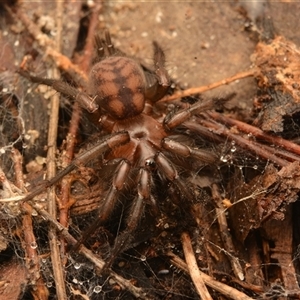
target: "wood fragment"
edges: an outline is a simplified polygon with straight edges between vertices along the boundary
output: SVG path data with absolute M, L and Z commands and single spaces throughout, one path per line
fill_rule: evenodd
M 215 280 L 210 276 L 200 271 L 199 271 L 203 280 L 205 284 L 219 292 L 223 295 L 230 298 L 230 299 L 237 300 L 254 300 L 254 299 L 241 292 L 234 288 Z M 171 258 L 171 261 L 174 265 L 182 270 L 187 273 L 189 273 L 189 270 L 187 264 L 180 258 L 170 251 L 166 254 Z
M 216 209 L 216 214 L 220 229 L 220 234 L 225 247 L 225 252 L 231 264 L 234 273 L 238 279 L 242 281 L 245 279 L 242 267 L 237 256 L 235 248 L 229 228 L 227 222 L 226 215 L 225 217 L 226 208 L 223 207 L 222 200 L 219 190 L 218 186 L 214 183 L 212 186 L 212 196 L 215 201 L 217 206 Z
M 192 246 L 191 242 L 190 237 L 187 232 L 183 232 L 181 236 L 183 249 L 189 272 L 189 273 L 198 293 L 203 300 L 213 300 L 205 285 L 199 269 L 197 263 Z
M 56 147 L 58 131 L 59 107 L 59 96 L 56 92 L 51 98 L 51 104 L 49 125 L 48 136 L 47 168 L 47 180 L 56 176 Z M 60 254 L 59 241 L 56 230 L 51 226 L 49 226 L 48 233 L 49 243 L 51 251 L 51 259 L 53 268 L 53 272 L 56 289 L 56 295 L 58 300 L 62 300 L 67 299 L 67 295 L 64 274 L 62 260 L 62 258 Z M 58 52 L 60 48 L 62 33 L 63 2 L 58 0 L 56 3 L 57 20 L 58 20 L 56 41 L 54 46 Z M 57 218 L 56 197 L 55 186 L 53 186 L 48 189 L 48 210 L 53 218 Z M 51 78 L 59 78 L 59 71 L 54 67 L 51 71 Z
M 293 260 L 293 248 L 292 215 L 292 208 L 293 207 L 289 206 L 286 211 L 284 220 L 270 220 L 262 226 L 265 233 L 264 238 L 266 239 L 265 243 L 272 243 L 273 247 L 268 253 L 264 253 L 264 257 L 268 257 L 269 263 L 274 263 L 274 261 L 277 261 L 279 271 L 278 275 L 281 279 L 284 287 L 287 291 L 296 291 L 299 287 L 299 283 L 296 275 L 297 273 L 294 267 Z M 300 297 L 300 290 L 298 293 L 298 297 Z
M 255 53 L 252 55 L 252 59 L 258 70 L 255 76 L 258 82 L 258 85 L 262 93 L 269 97 L 269 101 L 261 101 L 261 106 L 260 113 L 257 118 L 256 122 L 262 130 L 267 131 L 284 133 L 285 129 L 285 124 L 288 119 L 292 121 L 296 120 L 300 110 L 300 101 L 299 86 L 300 76 L 299 67 L 300 51 L 296 44 L 279 35 L 269 42 L 258 42 Z
M 21 299 L 24 293 L 24 286 L 27 282 L 26 275 L 26 270 L 24 266 L 17 260 L 12 260 L 14 261 L 7 262 L 1 265 L 0 282 L 0 299 L 7 300 L 12 300 Z

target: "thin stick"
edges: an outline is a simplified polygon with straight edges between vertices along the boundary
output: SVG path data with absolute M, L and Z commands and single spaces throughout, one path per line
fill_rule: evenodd
M 206 287 L 204 282 L 197 264 L 196 260 L 192 246 L 190 237 L 187 232 L 183 232 L 181 236 L 183 250 L 187 264 L 188 270 L 194 284 L 202 300 L 213 300 Z
M 62 167 L 67 167 L 71 162 L 74 155 L 74 149 L 76 142 L 77 131 L 78 131 L 81 114 L 81 109 L 76 101 L 73 106 L 72 115 L 70 122 L 69 131 L 66 138 L 66 148 L 62 156 Z M 68 215 L 69 209 L 71 205 L 69 194 L 70 194 L 71 182 L 71 175 L 67 175 L 62 178 L 60 195 L 59 204 L 59 221 L 64 227 L 68 227 Z M 65 256 L 66 250 L 65 242 L 62 238 L 61 243 L 61 254 Z M 66 260 L 63 264 L 65 265 Z
M 103 6 L 102 1 L 99 2 L 101 3 L 95 2 L 95 5 L 92 10 L 90 17 L 88 32 L 85 44 L 83 51 L 83 55 L 78 59 L 80 59 L 80 63 L 78 64 L 81 70 L 87 74 L 88 74 L 89 69 L 90 67 L 91 59 L 94 49 L 94 44 L 98 23 L 99 25 L 99 19 L 100 11 L 102 10 Z
M 224 295 L 225 296 L 230 298 L 234 300 L 254 300 L 254 299 L 239 291 L 227 285 L 222 283 L 215 280 L 210 276 L 204 273 L 199 270 L 199 272 L 205 284 Z M 187 264 L 180 258 L 173 253 L 173 252 L 170 251 L 166 254 L 170 257 L 172 264 L 184 271 L 184 272 L 189 273 L 189 270 Z
M 157 102 L 162 102 L 171 101 L 180 98 L 190 96 L 208 91 L 209 90 L 214 89 L 220 86 L 228 84 L 237 80 L 249 77 L 254 77 L 258 70 L 256 69 L 252 69 L 250 70 L 238 73 L 233 76 L 214 83 L 204 86 L 197 87 L 188 89 L 174 93 L 173 95 L 167 96 Z
M 51 104 L 49 125 L 48 138 L 47 167 L 47 179 L 55 178 L 56 172 L 56 146 L 58 125 L 59 107 L 59 96 L 56 92 L 51 98 Z M 49 239 L 49 243 L 51 251 L 51 258 L 53 269 L 53 274 L 56 287 L 56 296 L 58 300 L 63 300 L 67 299 L 67 294 L 66 290 L 65 281 L 62 262 L 60 254 L 59 244 L 59 240 L 57 236 L 55 228 L 49 225 L 48 235 Z M 62 27 L 62 20 L 63 2 L 58 0 L 56 1 L 57 25 L 56 49 L 59 53 L 60 48 Z M 50 215 L 55 219 L 56 217 L 56 199 L 55 186 L 51 186 L 48 191 L 48 210 Z M 59 73 L 57 69 L 53 68 L 51 74 L 53 78 L 59 78 Z
M 29 282 L 32 287 L 31 293 L 38 299 L 44 300 L 48 299 L 49 293 L 44 281 L 43 277 L 41 276 L 40 269 L 39 259 L 37 251 L 37 245 L 35 236 L 33 231 L 32 212 L 32 207 L 28 203 L 22 202 L 21 207 L 23 212 L 22 217 L 22 230 L 23 234 L 21 239 L 24 246 L 25 251 L 26 255 L 25 257 L 27 273 L 29 274 L 30 282 Z M 23 161 L 22 155 L 20 153 L 17 149 L 13 149 L 12 154 L 12 159 L 14 163 L 15 176 L 16 184 L 19 189 L 24 192 L 25 191 L 24 184 L 22 167 Z
M 230 231 L 228 227 L 227 219 L 225 214 L 226 210 L 223 206 L 222 203 L 222 199 L 219 190 L 218 186 L 214 183 L 212 186 L 212 196 L 217 206 L 215 210 L 216 210 L 216 213 L 219 225 L 221 237 L 224 244 L 224 246 L 226 250 L 224 253 L 230 255 L 227 255 L 232 267 L 234 273 L 236 277 L 240 280 L 244 280 L 244 277 L 243 270 L 237 257 L 236 256 L 236 252 Z
M 245 149 L 247 149 L 253 152 L 257 155 L 267 160 L 270 160 L 282 167 L 286 166 L 290 163 L 289 162 L 275 155 L 275 153 L 270 152 L 265 146 L 265 148 L 261 145 L 253 141 L 245 139 L 245 138 L 237 134 L 232 133 L 230 130 L 223 125 L 220 124 L 209 120 L 199 120 L 200 123 L 208 128 L 213 132 L 218 135 L 221 135 L 234 141 L 240 146 Z
M 249 134 L 250 133 L 255 137 L 260 139 L 264 141 L 281 147 L 298 155 L 300 155 L 300 146 L 288 140 L 281 138 L 283 137 L 268 134 L 264 132 L 260 129 L 257 127 L 248 124 L 241 121 L 229 118 L 216 112 L 207 112 L 207 114 L 215 120 L 220 121 L 226 124 L 226 125 L 235 126 L 240 130 Z

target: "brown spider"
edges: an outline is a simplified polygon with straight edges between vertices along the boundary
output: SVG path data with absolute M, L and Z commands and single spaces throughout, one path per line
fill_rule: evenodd
M 175 129 L 194 115 L 213 107 L 216 101 L 212 99 L 198 102 L 188 107 L 175 112 L 168 113 L 167 105 L 163 106 L 157 102 L 167 93 L 170 85 L 170 79 L 165 67 L 165 54 L 155 41 L 154 44 L 154 73 L 144 71 L 139 63 L 132 59 L 117 53 L 111 42 L 110 36 L 107 32 L 104 43 L 96 36 L 98 59 L 90 71 L 88 92 L 83 92 L 60 81 L 35 77 L 24 71 L 19 72 L 34 82 L 45 84 L 70 97 L 77 99 L 87 110 L 91 111 L 90 106 L 99 107 L 100 114 L 99 125 L 102 131 L 106 134 L 102 140 L 74 159 L 70 165 L 49 182 L 47 186 L 54 184 L 67 174 L 76 168 L 98 157 L 103 156 L 102 163 L 114 161 L 116 165 L 111 185 L 101 202 L 97 221 L 87 230 L 86 235 L 90 235 L 96 228 L 103 225 L 111 216 L 121 194 L 129 184 L 135 183 L 135 196 L 132 202 L 126 221 L 126 228 L 116 239 L 107 266 L 111 264 L 115 256 L 128 246 L 143 214 L 146 205 L 152 206 L 153 211 L 158 211 L 157 200 L 153 193 L 154 177 L 155 175 L 176 190 L 182 200 L 190 200 L 195 197 L 187 184 L 179 173 L 183 170 L 188 173 L 192 173 L 191 164 L 186 162 L 192 157 L 207 164 L 215 162 L 216 156 L 208 151 L 202 150 L 190 142 L 186 143 L 187 137 L 182 133 L 178 134 Z M 38 194 L 38 190 L 31 193 Z

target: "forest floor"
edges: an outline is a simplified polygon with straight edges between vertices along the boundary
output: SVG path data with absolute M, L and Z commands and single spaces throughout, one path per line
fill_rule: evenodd
M 249 299 L 300 299 L 299 276 L 299 218 L 300 134 L 300 51 L 299 18 L 300 2 L 222 2 L 128 1 L 88 2 L 56 1 L 47 2 L 1 1 L 0 6 L 0 256 L 0 299 Z M 21 67 L 38 76 L 55 78 L 59 69 L 64 80 L 72 84 L 86 80 L 94 47 L 93 35 L 109 30 L 115 48 L 135 59 L 146 69 L 153 70 L 153 40 L 160 45 L 166 55 L 166 68 L 172 81 L 172 90 L 162 101 L 171 109 L 209 98 L 231 98 L 221 107 L 194 117 L 202 129 L 191 122 L 186 121 L 184 132 L 197 146 L 200 142 L 219 158 L 212 166 L 201 167 L 193 176 L 181 175 L 195 195 L 189 211 L 181 214 L 179 201 L 171 199 L 177 193 L 167 193 L 173 189 L 155 181 L 162 191 L 157 198 L 167 200 L 162 206 L 163 218 L 144 217 L 139 224 L 132 242 L 116 257 L 111 270 L 103 270 L 105 256 L 119 231 L 120 215 L 127 214 L 118 208 L 106 225 L 96 230 L 85 244 L 74 250 L 72 246 L 96 216 L 99 202 L 113 179 L 102 180 L 106 177 L 97 168 L 97 163 L 79 167 L 72 174 L 53 182 L 43 180 L 55 176 L 55 168 L 64 169 L 69 165 L 74 154 L 84 152 L 99 129 L 87 120 L 86 112 L 79 113 L 77 105 L 45 86 L 32 83 L 18 74 Z M 129 199 L 133 192 L 129 188 L 121 198 Z

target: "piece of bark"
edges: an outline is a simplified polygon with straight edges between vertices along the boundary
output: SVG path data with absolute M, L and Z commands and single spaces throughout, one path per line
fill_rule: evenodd
M 232 221 L 232 227 L 235 232 L 235 236 L 241 241 L 245 240 L 251 230 L 259 228 L 266 221 L 270 219 L 283 220 L 285 216 L 285 210 L 288 204 L 295 202 L 298 198 L 298 194 L 300 189 L 300 182 L 299 178 L 300 174 L 300 169 L 299 162 L 294 162 L 283 168 L 279 171 L 272 165 L 267 166 L 263 175 L 259 175 L 250 182 L 248 183 L 235 184 L 240 187 L 237 187 L 235 193 L 239 197 L 231 201 L 237 203 L 229 209 L 230 217 Z
M 281 36 L 277 36 L 271 43 L 267 43 L 261 42 L 257 44 L 256 50 L 252 57 L 255 66 L 259 68 L 256 78 L 262 95 L 259 96 L 258 101 L 261 109 L 257 120 L 257 124 L 261 125 L 261 129 L 265 131 L 270 131 L 278 133 L 282 133 L 289 129 L 286 124 L 290 123 L 289 119 L 295 119 L 300 111 L 300 71 L 299 67 L 300 53 L 299 49 L 295 44 Z
M 14 260 L 7 263 L 1 265 L 0 284 L 0 299 L 11 300 L 20 299 L 24 292 L 24 289 L 27 282 L 26 277 L 26 271 L 25 267 L 16 260 Z

